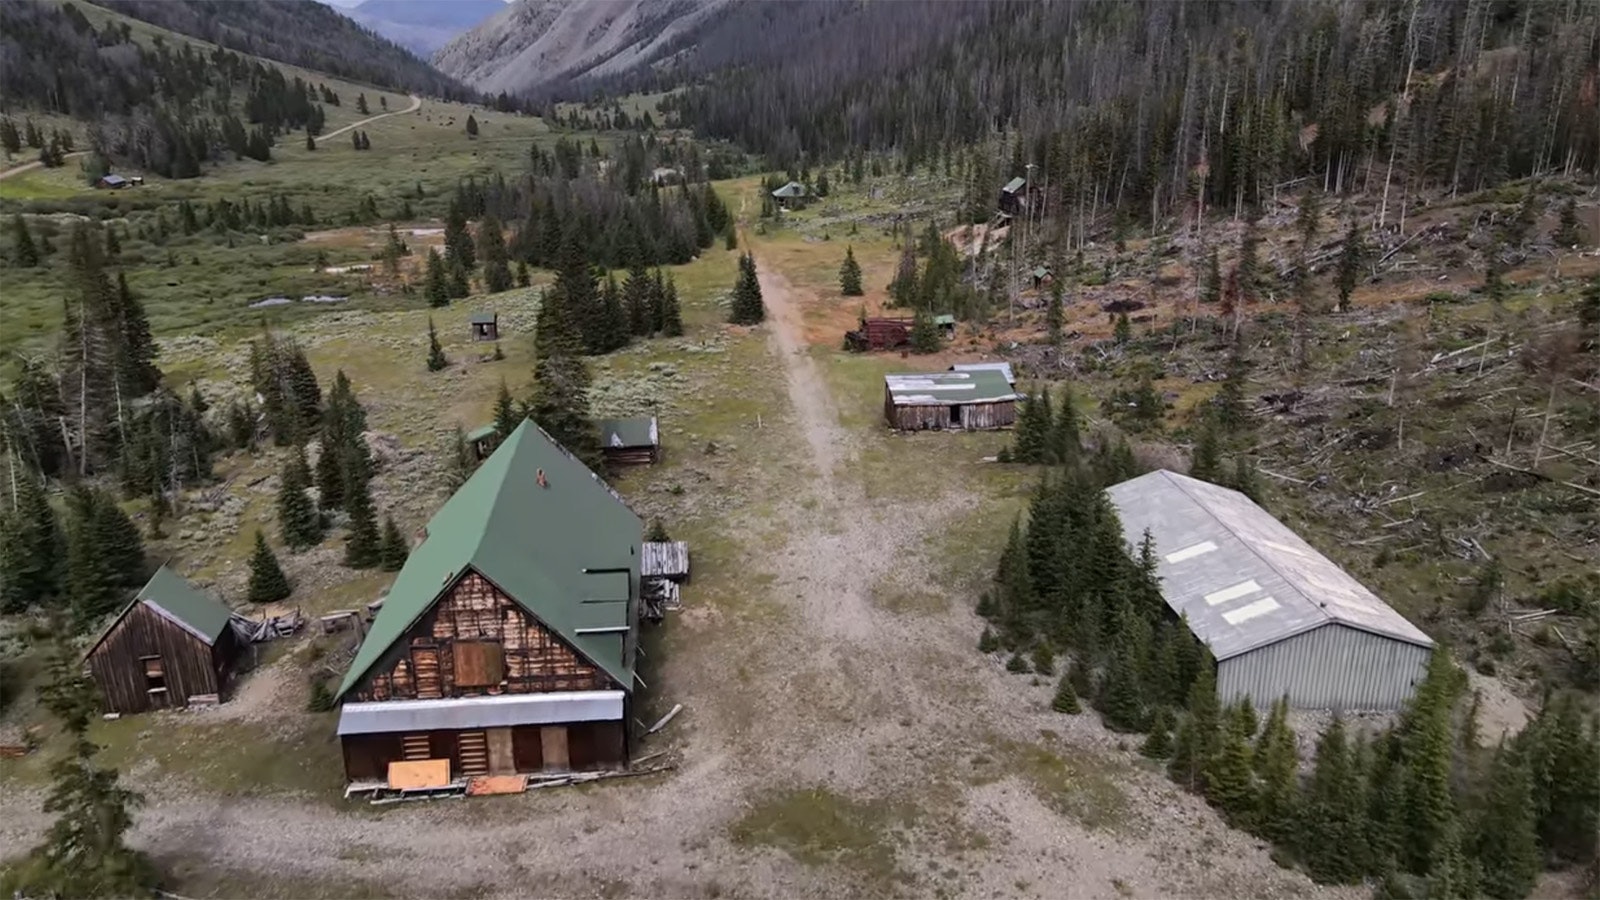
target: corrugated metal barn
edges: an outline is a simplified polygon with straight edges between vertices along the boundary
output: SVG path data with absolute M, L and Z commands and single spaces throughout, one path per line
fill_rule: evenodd
M 901 430 L 962 430 L 1007 428 L 1014 424 L 1016 394 L 1003 373 L 991 370 L 885 375 L 885 415 L 890 427 Z
M 1218 694 L 1225 703 L 1247 695 L 1259 709 L 1286 694 L 1294 707 L 1357 710 L 1397 709 L 1409 699 L 1424 676 L 1433 640 L 1243 494 L 1162 469 L 1109 488 L 1129 544 L 1137 546 L 1147 528 L 1155 539 L 1163 597 L 1210 649 L 1218 664 Z

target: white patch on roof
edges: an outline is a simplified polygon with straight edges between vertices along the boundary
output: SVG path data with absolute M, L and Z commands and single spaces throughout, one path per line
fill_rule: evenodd
M 1158 548 L 1174 548 L 1174 556 L 1210 541 L 1217 550 L 1176 560 L 1162 556 L 1158 569 L 1163 597 L 1171 608 L 1187 617 L 1191 628 L 1220 661 L 1331 623 L 1335 623 L 1424 647 L 1434 646 L 1432 639 L 1283 524 L 1240 493 L 1171 472 L 1158 471 L 1115 485 L 1107 491 L 1120 516 L 1128 543 L 1136 546 L 1148 527 Z M 1266 595 L 1236 609 L 1221 605 L 1258 592 Z
M 1168 563 L 1177 563 L 1203 555 L 1216 550 L 1218 545 L 1211 541 L 1204 541 L 1166 555 L 1165 558 Z
M 1230 624 L 1237 625 L 1279 609 L 1279 604 L 1274 598 L 1269 596 L 1230 611 L 1223 613 L 1223 619 Z
M 891 397 L 897 405 L 974 402 L 981 403 L 1014 400 L 1016 395 L 1002 373 L 992 370 L 967 372 L 941 372 L 921 374 L 894 374 L 885 376 L 885 383 Z
M 1260 585 L 1255 580 L 1248 580 L 1207 594 L 1203 597 L 1207 604 L 1213 606 L 1228 602 L 1261 591 Z

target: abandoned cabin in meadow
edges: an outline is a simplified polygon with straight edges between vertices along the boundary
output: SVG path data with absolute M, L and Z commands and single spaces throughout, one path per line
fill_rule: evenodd
M 474 457 L 479 461 L 487 459 L 493 452 L 500 442 L 500 435 L 494 422 L 478 427 L 467 433 L 464 438 Z
M 641 465 L 659 462 L 660 446 L 658 420 L 653 416 L 600 420 L 597 425 L 600 432 L 603 457 L 610 466 Z
M 1209 648 L 1216 661 L 1218 696 L 1226 703 L 1248 696 L 1259 709 L 1286 695 L 1296 708 L 1347 710 L 1384 710 L 1402 707 L 1423 679 L 1434 642 L 1423 632 L 1242 493 L 1161 469 L 1108 488 L 1128 542 L 1137 547 L 1147 528 L 1155 543 L 1161 591 L 1168 605 Z
M 807 191 L 804 185 L 796 181 L 791 181 L 786 184 L 772 191 L 771 195 L 777 202 L 780 208 L 787 209 L 799 208 L 804 202 L 807 195 Z
M 473 342 L 496 341 L 500 338 L 498 327 L 498 314 L 494 312 L 478 312 L 471 315 L 469 321 L 470 332 Z
M 88 649 L 84 659 L 100 692 L 104 712 L 124 714 L 185 707 L 193 703 L 213 704 L 224 700 L 246 643 L 232 628 L 230 610 L 163 565 Z
M 1008 428 L 1015 423 L 1017 394 L 1003 372 L 989 369 L 970 371 L 954 371 L 920 374 L 885 375 L 885 415 L 890 427 L 899 430 L 974 430 Z
M 914 322 L 913 316 L 897 317 L 861 317 L 858 321 L 858 329 L 847 331 L 844 337 L 845 349 L 858 352 L 899 349 L 910 346 L 910 337 Z M 942 338 L 949 339 L 954 337 L 956 321 L 952 314 L 939 314 L 934 317 L 934 325 L 940 330 Z
M 398 575 L 336 695 L 346 775 L 351 782 L 380 783 L 390 779 L 390 763 L 425 763 L 449 783 L 489 775 L 614 768 L 628 764 L 638 633 L 643 524 L 609 487 L 531 422 L 525 420 L 434 515 Z

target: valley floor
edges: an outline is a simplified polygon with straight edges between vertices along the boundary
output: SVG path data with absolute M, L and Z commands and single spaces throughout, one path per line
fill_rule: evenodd
M 980 462 L 1005 440 L 999 435 L 891 435 L 875 424 L 877 363 L 832 364 L 806 341 L 806 320 L 821 305 L 815 291 L 793 284 L 756 237 L 745 235 L 761 265 L 768 324 L 758 332 L 727 334 L 737 366 L 711 353 L 680 363 L 686 377 L 709 371 L 718 387 L 670 424 L 667 466 L 622 484 L 631 500 L 664 512 L 697 555 L 685 609 L 665 625 L 657 707 L 682 701 L 686 711 L 639 752 L 669 747 L 678 768 L 664 775 L 504 798 L 380 808 L 338 802 L 330 717 L 305 714 L 301 655 L 284 655 L 247 678 L 237 699 L 183 726 L 197 767 L 209 737 L 242 730 L 331 772 L 301 773 L 316 789 L 260 790 L 262 772 L 285 763 L 252 757 L 215 762 L 230 775 L 201 783 L 183 763 L 130 759 L 123 769 L 147 797 L 134 838 L 165 865 L 184 896 L 1021 896 L 1340 896 L 1272 863 L 1263 844 L 1226 827 L 1202 801 L 1179 790 L 1090 714 L 1066 717 L 1048 710 L 1054 679 L 1024 679 L 972 650 L 980 625 L 971 610 L 1005 530 L 1029 487 L 1025 476 Z M 14 784 L 0 800 L 0 845 L 25 849 L 46 826 L 39 787 Z M 146 719 L 136 740 L 147 748 L 182 739 L 171 716 Z

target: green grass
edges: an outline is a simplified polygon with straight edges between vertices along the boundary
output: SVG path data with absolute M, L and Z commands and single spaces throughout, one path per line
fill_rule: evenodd
M 866 879 L 889 880 L 898 874 L 895 857 L 896 832 L 904 828 L 914 812 L 891 803 L 858 801 L 821 787 L 774 792 L 756 801 L 745 815 L 730 826 L 730 838 L 741 846 L 770 846 L 782 850 L 806 865 L 844 864 Z
M 1052 747 L 995 738 L 992 753 L 975 757 L 968 769 L 968 781 L 974 784 L 991 783 L 1012 775 L 1020 776 L 1039 799 L 1057 813 L 1070 817 L 1087 829 L 1120 833 L 1136 828 L 1139 824 L 1120 783 L 1132 772 L 1132 768 L 1091 751 L 1072 749 L 1070 758 Z

